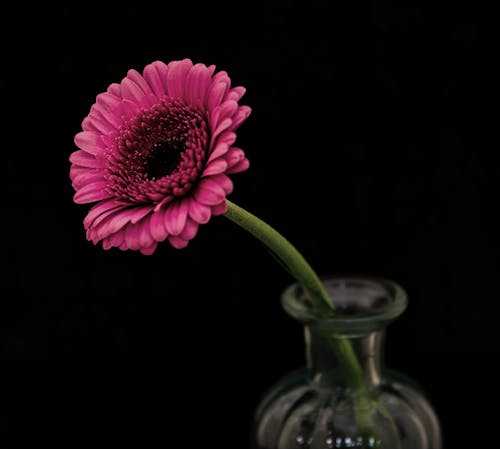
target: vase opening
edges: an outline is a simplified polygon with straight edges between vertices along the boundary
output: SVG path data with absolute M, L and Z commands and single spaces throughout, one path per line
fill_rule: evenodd
M 307 293 L 299 283 L 293 284 L 285 290 L 282 296 L 282 304 L 287 313 L 299 321 L 306 324 L 321 323 L 321 326 L 326 326 L 333 330 L 344 331 L 364 329 L 368 331 L 381 328 L 398 317 L 406 309 L 408 301 L 405 291 L 397 284 L 392 281 L 380 278 L 342 277 L 330 277 L 322 280 L 326 290 L 329 295 L 334 311 L 334 316 L 326 318 L 318 315 Z

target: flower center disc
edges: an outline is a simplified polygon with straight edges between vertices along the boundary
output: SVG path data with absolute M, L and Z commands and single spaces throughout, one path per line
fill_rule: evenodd
M 166 197 L 183 196 L 189 191 L 200 176 L 205 162 L 208 149 L 208 134 L 206 117 L 199 111 L 177 100 L 166 97 L 149 109 L 140 109 L 136 115 L 123 123 L 114 139 L 114 144 L 108 147 L 106 155 L 108 188 L 114 196 L 133 203 L 158 203 Z
M 182 160 L 182 153 L 184 150 L 184 146 L 183 142 L 176 140 L 172 140 L 168 141 L 163 141 L 153 144 L 149 154 L 144 163 L 144 172 L 148 178 L 152 180 L 159 179 L 175 171 Z

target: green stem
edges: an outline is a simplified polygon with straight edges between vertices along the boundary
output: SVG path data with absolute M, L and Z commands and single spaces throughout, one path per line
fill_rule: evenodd
M 316 309 L 325 317 L 332 316 L 334 311 L 333 306 L 323 284 L 315 272 L 297 249 L 292 244 L 273 228 L 254 215 L 226 199 L 227 207 L 226 217 L 242 227 L 258 239 L 273 252 L 297 280 L 307 291 Z M 350 342 L 336 335 L 332 335 L 332 346 L 341 362 L 345 375 L 351 389 L 355 393 L 362 392 L 365 387 L 363 373 Z
M 308 263 L 296 248 L 285 238 L 273 228 L 257 217 L 249 212 L 226 199 L 227 209 L 225 216 L 249 232 L 271 250 L 274 255 L 282 262 L 289 271 L 302 285 L 306 289 L 318 312 L 325 316 L 331 316 L 333 311 L 333 307 L 327 292 L 317 275 Z
M 355 353 L 350 342 L 341 336 L 333 334 L 330 343 L 338 358 L 342 362 L 340 366 L 343 372 L 344 377 L 347 381 L 351 390 L 355 395 L 363 392 L 365 388 L 364 378 L 362 369 L 358 361 Z
M 286 239 L 273 228 L 259 218 L 226 199 L 227 206 L 226 217 L 246 230 L 263 243 L 305 289 L 314 305 L 315 310 L 323 317 L 331 317 L 334 313 L 334 308 L 322 282 L 314 271 L 298 250 Z M 375 432 L 369 407 L 365 407 L 369 400 L 365 386 L 363 372 L 352 346 L 350 342 L 341 336 L 332 333 L 330 341 L 333 349 L 338 357 L 345 379 L 355 398 L 355 414 L 358 427 L 363 436 L 374 436 Z

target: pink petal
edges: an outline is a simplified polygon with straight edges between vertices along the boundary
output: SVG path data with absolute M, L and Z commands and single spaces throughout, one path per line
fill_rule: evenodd
M 140 248 L 140 252 L 145 255 L 152 255 L 156 249 L 157 248 L 157 244 L 156 242 L 151 245 L 152 246 L 146 247 L 144 247 Z
M 169 236 L 168 239 L 172 246 L 177 249 L 181 249 L 185 248 L 188 244 L 188 241 L 181 238 L 182 237 L 176 236 Z
M 70 169 L 70 178 L 73 179 L 84 174 L 91 172 L 100 172 L 103 170 L 97 169 L 91 169 L 74 164 L 71 164 Z
M 118 209 L 109 213 L 103 213 L 102 215 L 95 219 L 91 226 L 87 227 L 87 238 L 91 239 L 94 243 L 99 240 L 107 237 L 119 231 L 129 222 L 126 211 Z
M 237 86 L 230 91 L 227 97 L 228 100 L 232 100 L 239 101 L 244 94 L 245 94 L 246 90 L 245 88 L 241 86 Z
M 99 122 L 106 124 L 107 127 L 115 132 L 121 125 L 121 120 L 119 115 L 110 114 L 105 111 L 103 111 L 101 105 L 95 104 L 91 107 L 89 116 Z M 110 134 L 108 131 L 102 134 Z
M 122 110 L 125 116 L 128 117 L 134 116 L 139 108 L 139 106 L 135 103 L 129 100 L 126 99 L 122 101 Z
M 108 250 L 112 248 L 113 246 L 108 238 L 102 240 L 102 246 L 104 250 Z
M 227 118 L 232 118 L 238 108 L 238 104 L 236 101 L 232 100 L 228 100 L 221 104 L 219 114 L 218 121 L 217 125 Z
M 99 168 L 89 168 L 80 166 L 75 164 L 71 164 L 70 169 L 70 177 L 72 181 L 76 181 L 80 178 L 85 179 L 96 176 L 101 176 L 103 179 L 104 170 Z
M 105 182 L 94 182 L 86 185 L 78 190 L 73 196 L 74 202 L 78 204 L 82 204 L 99 201 L 105 199 L 110 198 L 110 194 L 105 190 L 106 184 Z
M 91 108 L 88 117 L 91 121 L 92 125 L 95 128 L 99 129 L 100 134 L 107 135 L 115 133 L 121 125 L 121 120 L 119 115 L 115 114 L 110 114 L 105 111 L 102 111 L 102 107 L 98 104 L 94 104 Z
M 200 224 L 205 224 L 210 220 L 211 214 L 211 210 L 209 206 L 199 203 L 195 198 L 189 198 L 189 216 L 196 222 Z
M 96 231 L 99 238 L 107 237 L 109 235 L 116 232 L 128 223 L 135 224 L 152 211 L 152 205 L 143 206 L 125 205 L 121 208 L 118 208 L 110 214 L 102 214 L 94 220 L 92 226 L 96 228 Z
M 246 170 L 249 168 L 250 164 L 249 160 L 245 158 L 241 161 L 226 171 L 227 174 L 232 174 L 241 172 Z
M 125 243 L 127 244 L 128 248 L 133 250 L 137 250 L 141 247 L 140 242 L 140 226 L 137 224 L 129 224 L 124 228 L 125 234 Z
M 227 210 L 227 205 L 226 201 L 224 201 L 218 204 L 219 205 L 212 206 L 212 213 L 214 216 L 223 215 Z
M 86 170 L 86 171 L 75 176 L 70 172 L 70 177 L 72 180 L 72 185 L 75 190 L 79 190 L 85 186 L 92 183 L 97 182 L 104 182 L 103 174 L 102 170 L 96 169 L 90 169 Z
M 245 154 L 244 151 L 239 148 L 235 147 L 233 147 L 229 149 L 229 150 L 226 155 L 225 153 L 224 159 L 226 160 L 229 169 L 231 168 L 240 162 L 245 158 Z
M 83 222 L 85 229 L 86 229 L 99 217 L 104 214 L 108 214 L 116 211 L 116 210 L 125 208 L 126 206 L 120 203 L 113 199 L 109 200 L 103 201 L 93 206 L 89 211 Z
M 103 239 L 103 245 L 104 249 L 108 249 L 112 247 L 118 247 L 123 244 L 125 234 L 123 230 L 118 231 L 118 232 Z
M 223 201 L 225 197 L 225 193 L 222 187 L 217 183 L 209 178 L 202 178 L 198 183 L 197 187 L 194 192 L 194 198 L 199 202 L 206 205 L 211 206 L 215 205 Z
M 213 109 L 208 111 L 208 121 L 211 128 L 215 128 L 219 122 L 219 117 L 221 108 L 220 105 Z
M 115 123 L 113 123 L 105 118 L 100 112 L 96 110 L 96 106 L 94 104 L 90 109 L 89 115 L 83 120 L 82 125 L 82 129 L 85 131 L 96 131 L 100 134 L 107 135 L 115 133 L 118 127 Z
M 227 168 L 228 165 L 226 161 L 222 159 L 218 159 L 214 161 L 209 163 L 206 167 L 202 174 L 202 176 L 206 176 L 219 174 L 224 172 Z
M 204 64 L 198 63 L 191 68 L 186 77 L 185 97 L 189 105 L 196 105 L 198 101 L 204 106 L 207 91 L 210 81 L 210 74 L 207 67 Z
M 162 98 L 166 93 L 166 89 L 164 84 L 164 80 L 166 80 L 168 68 L 167 65 L 160 61 L 156 61 L 151 64 L 147 65 L 144 70 L 143 73 L 144 78 L 150 87 L 153 92 L 158 98 Z
M 222 70 L 215 74 L 212 79 L 212 84 L 222 83 L 226 84 L 228 91 L 231 84 L 231 81 L 226 71 Z
M 120 208 L 116 208 L 112 210 L 103 213 L 96 217 L 90 226 L 86 226 L 86 229 L 94 228 L 95 232 L 98 233 L 99 229 L 106 225 L 104 224 L 108 221 L 119 215 L 124 213 L 129 207 L 124 207 Z
M 213 151 L 211 152 L 207 162 L 209 163 L 219 158 L 228 152 L 229 148 L 227 144 L 223 143 L 218 143 L 215 147 Z
M 161 209 L 159 208 L 164 208 L 165 205 L 171 202 L 174 198 L 175 197 L 171 195 L 162 199 L 160 203 L 158 203 L 154 208 L 155 213 L 157 211 Z
M 214 85 L 213 81 L 208 92 L 208 100 L 207 105 L 209 113 L 216 107 L 220 105 L 227 91 L 228 87 L 226 83 L 222 82 L 216 82 Z
M 232 117 L 236 114 L 238 108 L 238 104 L 233 100 L 228 100 L 212 110 L 209 117 L 209 122 L 212 129 L 216 129 L 215 134 L 218 134 L 224 130 L 228 128 L 231 122 L 227 122 L 227 118 L 232 120 Z M 222 125 L 226 125 L 223 128 Z
M 120 110 L 121 104 L 121 98 L 114 95 L 110 93 L 106 92 L 107 93 L 102 93 L 97 96 L 96 100 L 98 105 L 100 105 L 103 111 L 112 114 L 116 114 Z
M 226 131 L 222 133 L 218 136 L 217 142 L 220 143 L 224 143 L 230 147 L 236 140 L 236 134 L 232 131 Z
M 188 200 L 183 199 L 174 202 L 170 204 L 167 208 L 164 219 L 166 228 L 168 233 L 174 236 L 179 235 L 183 231 L 188 213 Z
M 107 219 L 98 224 L 94 223 L 96 235 L 99 239 L 106 237 L 118 231 L 123 228 L 132 221 L 132 225 L 145 215 L 148 211 L 152 209 L 152 205 L 147 207 L 132 207 L 122 210 L 120 210 L 113 214 Z
M 106 124 L 111 128 L 116 131 L 120 127 L 122 123 L 121 118 L 121 103 L 119 109 L 111 113 L 110 113 L 103 108 L 100 104 L 96 103 L 91 108 L 90 112 L 90 116 Z M 104 133 L 107 135 L 108 133 Z
M 101 135 L 101 140 L 105 148 L 108 148 L 113 147 L 115 140 L 115 136 L 111 135 Z
M 97 238 L 96 231 L 96 230 L 92 228 L 89 228 L 86 232 L 86 236 L 87 240 L 91 241 L 95 244 L 101 239 Z
M 101 139 L 101 135 L 94 131 L 83 131 L 75 135 L 74 141 L 77 146 L 88 153 L 95 155 L 99 152 L 103 151 L 105 148 L 104 144 Z
M 238 110 L 234 116 L 233 117 L 233 122 L 230 130 L 234 130 L 239 127 L 244 120 L 249 116 L 251 112 L 251 108 L 247 106 L 239 106 Z
M 199 226 L 197 222 L 188 218 L 185 225 L 183 232 L 179 236 L 184 240 L 188 241 L 194 238 L 198 230 Z
M 190 59 L 185 59 L 181 61 L 174 61 L 168 64 L 167 80 L 167 90 L 170 97 L 181 99 L 185 99 L 185 80 L 187 75 L 189 71 L 193 65 Z
M 217 174 L 219 175 L 215 175 L 202 179 L 205 181 L 210 181 L 214 182 L 223 189 L 226 195 L 231 193 L 233 190 L 233 183 L 229 177 L 227 175 L 223 174 Z
M 229 91 L 229 89 L 231 86 L 231 80 L 224 69 L 220 71 L 213 76 L 212 81 L 209 88 L 209 94 L 211 98 L 212 89 L 216 89 L 212 92 L 219 91 L 222 87 L 222 98 L 218 99 L 219 94 L 214 95 L 214 100 L 217 100 L 217 102 L 209 102 L 208 107 L 209 105 L 209 110 L 214 108 L 220 104 L 224 99 Z M 221 86 L 216 87 L 218 84 Z
M 135 224 L 139 222 L 140 221 L 153 210 L 153 205 L 148 205 L 144 206 L 136 206 L 131 208 L 129 214 L 131 223 Z
M 169 235 L 165 227 L 164 216 L 166 211 L 165 207 L 153 213 L 150 219 L 150 232 L 152 236 L 155 240 L 160 242 L 164 240 Z
M 140 246 L 141 248 L 145 247 L 149 247 L 155 243 L 155 239 L 152 236 L 150 230 L 150 222 L 151 216 L 146 216 L 139 224 L 140 228 L 139 229 L 140 236 L 139 240 Z
M 69 159 L 72 163 L 82 167 L 93 168 L 103 168 L 103 163 L 95 157 L 86 152 L 82 150 L 77 150 L 71 154 Z
M 230 128 L 232 124 L 233 123 L 231 119 L 227 118 L 220 122 L 219 124 L 215 130 L 212 135 L 211 142 L 211 146 L 215 141 L 217 137 L 217 136 L 225 130 Z
M 213 63 L 212 65 L 208 66 L 208 70 L 210 77 L 212 77 L 215 71 L 216 67 Z
M 122 80 L 121 84 L 123 95 L 123 99 L 130 101 L 138 106 L 141 106 L 144 98 L 144 94 L 137 84 L 127 77 Z
M 153 92 L 142 76 L 135 70 L 129 70 L 127 77 L 129 79 L 139 88 L 142 93 L 142 95 L 139 101 L 139 105 L 142 107 L 147 108 L 157 103 L 158 98 Z
M 122 100 L 114 95 L 107 93 L 102 93 L 97 96 L 97 103 L 93 107 L 107 122 L 112 124 L 115 128 L 119 128 L 122 122 L 121 118 L 123 114 L 122 107 Z
M 113 83 L 108 87 L 107 92 L 119 98 L 122 98 L 122 94 L 121 87 L 118 83 Z
M 85 131 L 96 131 L 101 134 L 107 135 L 112 133 L 116 131 L 116 128 L 107 122 L 103 120 L 94 113 L 90 113 L 82 122 L 82 129 Z
M 134 82 L 141 90 L 145 96 L 149 96 L 154 93 L 153 92 L 146 81 L 144 79 L 140 73 L 133 69 L 130 69 L 127 74 L 127 78 L 128 78 Z

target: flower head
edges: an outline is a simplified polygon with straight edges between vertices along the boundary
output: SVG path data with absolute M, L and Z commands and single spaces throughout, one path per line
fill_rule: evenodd
M 226 211 L 226 196 L 232 191 L 233 185 L 228 175 L 248 169 L 249 163 L 242 150 L 234 146 L 236 138 L 235 131 L 250 113 L 250 107 L 237 104 L 246 90 L 242 87 L 231 88 L 231 80 L 224 70 L 214 74 L 215 67 L 192 63 L 189 59 L 167 63 L 157 61 L 145 67 L 142 75 L 131 69 L 120 84 L 111 84 L 106 92 L 99 94 L 87 117 L 82 122 L 82 131 L 75 136 L 75 143 L 80 149 L 71 154 L 70 176 L 75 190 L 74 201 L 78 203 L 95 203 L 84 220 L 87 238 L 95 244 L 101 241 L 105 249 L 114 248 L 139 250 L 145 254 L 153 253 L 158 243 L 167 239 L 175 248 L 183 248 L 196 235 L 199 225 L 208 222 L 212 215 L 220 215 Z

